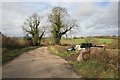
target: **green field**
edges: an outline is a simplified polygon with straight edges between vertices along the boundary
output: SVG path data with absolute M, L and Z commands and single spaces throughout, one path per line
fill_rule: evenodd
M 61 43 L 64 44 L 79 44 L 87 41 L 84 40 L 86 39 L 61 39 Z M 105 44 L 109 44 L 114 40 L 112 39 L 100 38 L 94 38 L 98 41 L 97 42 L 101 44 L 101 43 Z
M 78 39 L 70 38 L 66 38 L 68 39 L 62 38 L 60 42 L 62 43 L 60 44 L 80 44 L 84 42 L 86 42 L 86 38 L 76 38 Z M 106 38 L 91 38 L 91 40 L 93 43 L 97 42 L 95 43 L 102 44 L 111 44 L 114 39 Z M 53 42 L 51 38 L 44 38 L 46 39 L 42 39 L 42 44 L 46 45 L 53 44 Z

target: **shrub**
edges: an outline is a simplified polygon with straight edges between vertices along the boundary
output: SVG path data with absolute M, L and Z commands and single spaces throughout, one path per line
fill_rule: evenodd
M 30 41 L 20 38 L 11 37 L 7 37 L 3 35 L 2 38 L 2 47 L 5 48 L 12 49 L 21 48 L 27 46 L 31 45 L 30 44 Z
M 44 38 L 41 40 L 41 44 L 46 45 L 54 45 L 54 44 L 51 38 Z
M 31 42 L 22 38 L 8 37 L 4 35 L 3 34 L 1 39 L 3 40 L 1 40 L 2 48 L 2 52 L 3 54 L 8 52 L 9 50 L 13 50 L 21 48 L 27 47 L 31 45 Z
M 31 44 L 30 41 L 23 39 L 18 39 L 18 44 L 23 47 L 28 46 L 32 45 Z
M 102 50 L 96 50 L 98 51 L 93 51 L 95 52 L 90 54 L 92 59 L 96 59 L 101 62 L 103 63 L 115 65 L 117 69 L 118 61 L 118 55 L 117 50 L 104 50 L 106 51 Z
M 118 40 L 116 39 L 114 39 L 108 47 L 110 49 L 118 49 Z M 119 49 L 120 49 L 120 48 L 119 47 Z
M 90 43 L 94 44 L 92 45 L 96 45 L 100 42 L 95 38 L 92 38 L 88 37 L 89 38 L 85 38 L 85 42 Z
M 76 72 L 82 76 L 82 77 L 87 78 L 117 78 L 118 76 L 118 52 L 115 48 L 115 50 L 113 49 L 109 49 L 105 50 L 101 48 L 91 48 L 95 51 L 91 51 L 90 56 L 90 58 L 89 59 L 85 61 L 80 63 L 76 61 L 76 59 L 79 54 L 77 54 L 73 51 L 68 52 L 65 50 L 65 46 L 60 46 L 57 45 L 53 46 L 49 46 L 48 49 L 50 52 L 51 53 L 59 56 L 63 58 L 68 61 L 68 64 L 70 64 Z

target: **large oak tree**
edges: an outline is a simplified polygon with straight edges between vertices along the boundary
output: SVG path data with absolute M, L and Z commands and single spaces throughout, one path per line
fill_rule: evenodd
M 48 18 L 52 26 L 52 31 L 51 29 L 52 37 L 53 39 L 55 44 L 60 44 L 60 41 L 63 35 L 64 35 L 75 27 L 77 27 L 77 21 L 70 18 L 70 17 L 68 13 L 66 8 L 58 7 L 54 7 L 53 9 L 52 7 L 52 11 L 49 15 Z
M 32 39 L 32 44 L 35 45 L 40 45 L 41 40 L 43 35 L 44 35 L 45 31 L 44 29 L 42 30 L 40 30 L 40 26 L 39 26 L 41 21 L 42 17 L 41 17 L 35 13 L 31 16 L 25 21 L 23 27 L 22 25 L 23 30 L 28 34 L 26 35 L 30 35 Z

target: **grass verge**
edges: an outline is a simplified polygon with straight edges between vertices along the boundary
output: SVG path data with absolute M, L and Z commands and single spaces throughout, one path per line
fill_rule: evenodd
M 68 65 L 69 63 L 77 73 L 82 76 L 86 78 L 118 78 L 117 69 L 116 71 L 115 66 L 106 64 L 107 63 L 103 63 L 97 60 L 88 60 L 88 61 L 80 63 L 79 63 L 76 61 L 68 61 Z
M 112 51 L 111 49 L 107 51 L 102 52 L 100 51 L 101 52 L 96 51 L 94 56 L 93 54 L 92 54 L 90 59 L 84 62 L 79 63 L 79 62 L 76 61 L 76 59 L 78 55 L 78 54 L 75 53 L 75 51 L 67 52 L 65 48 L 65 46 L 49 46 L 48 49 L 50 53 L 57 55 L 67 60 L 69 65 L 71 65 L 71 66 L 75 72 L 76 72 L 80 75 L 85 78 L 118 78 L 118 68 L 116 66 L 117 61 L 116 61 L 117 59 L 116 54 L 117 56 L 117 51 Z
M 51 54 L 54 54 L 59 56 L 63 58 L 69 57 L 70 56 L 76 54 L 75 51 L 71 51 L 71 52 L 66 51 L 65 46 L 59 46 L 55 45 L 57 46 L 49 46 L 48 49 Z
M 2 64 L 4 64 L 8 62 L 9 61 L 13 60 L 14 58 L 27 51 L 32 50 L 39 47 L 40 46 L 28 46 L 30 47 L 20 48 L 21 49 L 8 50 L 4 53 L 2 55 Z

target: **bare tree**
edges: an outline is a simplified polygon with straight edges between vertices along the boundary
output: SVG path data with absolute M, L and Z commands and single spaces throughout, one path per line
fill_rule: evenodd
M 40 25 L 39 27 L 42 17 L 39 16 L 35 13 L 31 16 L 25 21 L 23 27 L 22 25 L 23 30 L 28 34 L 26 35 L 30 35 L 32 39 L 32 44 L 35 45 L 40 45 L 41 40 L 45 32 L 46 31 L 41 29 L 40 31 Z
M 52 29 L 51 34 L 52 32 L 52 37 L 54 41 L 55 44 L 60 44 L 61 37 L 66 34 L 66 33 L 70 31 L 75 27 L 77 27 L 77 20 L 75 20 L 71 19 L 67 11 L 67 9 L 60 7 L 54 7 L 52 10 L 51 14 L 49 14 L 48 18 L 52 26 Z

